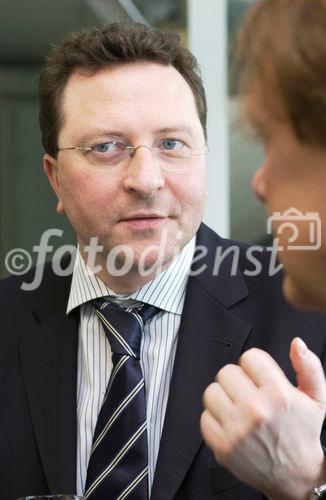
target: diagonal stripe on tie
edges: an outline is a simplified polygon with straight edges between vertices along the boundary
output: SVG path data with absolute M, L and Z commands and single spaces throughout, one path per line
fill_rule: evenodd
M 90 496 L 95 490 L 114 469 L 119 463 L 125 455 L 131 449 L 134 444 L 143 433 L 146 432 L 146 421 L 142 425 L 129 440 L 119 451 L 112 461 L 108 466 L 96 479 L 90 486 L 86 491 L 84 496 L 87 500 Z M 107 492 L 110 493 L 110 490 Z
M 137 310 L 130 308 L 124 309 L 103 299 L 96 299 L 93 303 L 111 346 L 113 367 L 106 393 L 94 432 L 92 449 L 88 467 L 85 491 L 84 495 L 87 500 L 122 500 L 128 497 L 133 500 L 148 500 L 148 455 L 145 386 L 140 364 L 140 354 L 141 338 L 144 322 L 159 311 L 155 307 L 144 304 Z
M 122 356 L 120 360 L 117 364 L 112 371 L 111 375 L 106 391 L 105 398 L 102 404 L 104 403 L 107 396 L 110 390 L 110 388 L 116 376 L 121 368 L 125 363 L 128 359 L 128 356 Z
M 97 311 L 97 314 L 100 318 L 102 322 L 105 326 L 117 340 L 121 343 L 122 347 L 124 347 L 127 353 L 132 356 L 135 356 L 135 354 L 132 350 L 128 344 L 124 339 L 114 327 L 101 312 Z
M 93 452 L 98 445 L 106 434 L 114 422 L 125 408 L 132 400 L 137 393 L 144 388 L 144 380 L 142 379 L 126 398 L 125 398 L 115 411 L 100 434 L 99 435 L 97 439 L 93 444 L 91 453 L 94 453 Z
M 141 480 L 145 478 L 148 474 L 148 467 L 146 467 L 134 480 L 122 493 L 117 499 L 118 500 L 122 500 L 126 498 L 139 483 Z

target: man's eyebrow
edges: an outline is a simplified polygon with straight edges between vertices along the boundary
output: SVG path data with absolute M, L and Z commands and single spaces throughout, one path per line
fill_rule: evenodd
M 98 128 L 84 134 L 79 137 L 79 142 L 85 143 L 93 140 L 99 137 L 124 137 L 127 135 L 125 131 L 119 130 L 109 130 L 105 128 Z M 186 133 L 189 135 L 193 136 L 195 133 L 194 129 L 189 125 L 183 124 L 170 127 L 164 127 L 156 129 L 152 132 L 155 134 L 163 134 Z
M 114 137 L 120 138 L 118 137 L 124 137 L 125 134 L 121 131 L 116 130 L 116 131 L 112 130 L 104 129 L 106 128 L 100 129 L 101 128 L 97 129 L 93 129 L 92 131 L 81 134 L 79 138 L 79 142 L 84 143 L 98 139 L 99 137 L 103 138 Z
M 155 133 L 167 133 L 182 132 L 187 133 L 191 135 L 193 135 L 195 132 L 193 128 L 191 126 L 183 124 L 182 124 L 171 127 L 165 127 L 155 130 Z

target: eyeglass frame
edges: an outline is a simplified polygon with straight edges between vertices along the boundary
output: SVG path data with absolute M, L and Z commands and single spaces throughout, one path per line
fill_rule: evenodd
M 155 149 L 155 144 L 154 146 L 142 145 L 135 146 L 123 145 L 122 152 L 130 151 L 129 158 L 133 158 L 134 154 L 138 149 L 143 147 L 151 150 L 155 154 L 160 152 Z M 93 146 L 78 146 L 63 148 L 57 148 L 57 152 L 64 151 L 74 150 L 83 152 L 83 151 L 87 152 L 94 151 L 96 147 L 102 143 L 100 143 Z M 203 151 L 200 153 L 191 153 L 183 158 L 188 158 L 192 156 L 200 156 L 208 154 L 209 150 L 208 145 L 206 144 L 200 148 L 188 148 L 192 151 L 196 151 L 200 149 Z M 120 141 L 112 141 L 113 144 Z

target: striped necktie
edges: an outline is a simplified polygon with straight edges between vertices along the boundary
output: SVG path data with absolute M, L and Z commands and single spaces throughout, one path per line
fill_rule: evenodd
M 124 309 L 103 299 L 92 300 L 111 346 L 113 367 L 100 413 L 96 425 L 88 468 L 84 498 L 91 500 L 145 500 L 149 499 L 148 486 L 148 454 L 145 387 L 144 380 L 140 364 L 140 351 L 142 331 L 144 323 L 159 311 L 157 307 L 141 303 L 141 307 Z

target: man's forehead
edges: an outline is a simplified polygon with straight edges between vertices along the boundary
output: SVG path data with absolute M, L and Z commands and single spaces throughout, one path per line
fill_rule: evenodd
M 181 88 L 185 91 L 186 87 L 192 95 L 192 92 L 188 84 L 181 74 L 172 66 L 148 62 L 138 62 L 136 63 L 126 63 L 102 68 L 92 73 L 86 72 L 81 69 L 74 71 L 67 82 L 64 92 L 66 96 L 70 94 L 76 95 L 76 90 L 81 93 L 91 91 L 95 87 L 100 91 L 113 94 L 118 94 L 123 98 L 132 98 L 145 93 L 144 97 L 151 98 L 151 96 L 155 97 L 158 93 L 177 92 Z
M 109 125 L 119 129 L 126 129 L 133 123 L 138 122 L 139 127 L 151 127 L 155 129 L 182 129 L 188 133 L 193 133 L 193 129 L 198 129 L 199 118 L 194 96 L 188 84 L 177 70 L 173 67 L 155 63 L 131 63 L 102 69 L 92 75 L 81 72 L 75 72 L 68 83 L 64 93 L 62 103 L 63 121 L 67 123 L 78 117 L 77 121 L 80 125 L 87 120 L 87 128 L 96 128 L 105 129 Z

